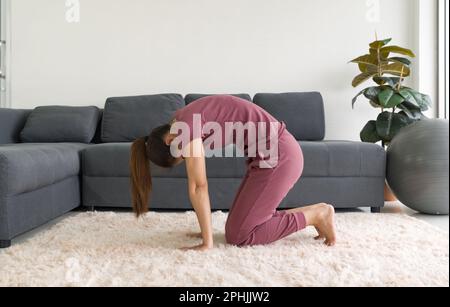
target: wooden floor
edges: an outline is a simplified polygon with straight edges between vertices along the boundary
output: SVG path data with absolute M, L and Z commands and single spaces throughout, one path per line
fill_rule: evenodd
M 398 202 L 391 202 L 386 204 L 386 206 L 382 210 L 383 213 L 393 213 L 406 214 L 424 221 L 429 223 L 444 230 L 448 233 L 449 231 L 449 216 L 434 216 L 430 215 L 422 214 L 410 209 Z

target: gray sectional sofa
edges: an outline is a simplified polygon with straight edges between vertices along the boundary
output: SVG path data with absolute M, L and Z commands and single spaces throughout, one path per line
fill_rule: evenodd
M 104 111 L 93 107 L 76 108 L 60 107 L 44 107 L 31 110 L 0 109 L 0 248 L 9 247 L 13 238 L 81 206 L 92 208 L 131 208 L 128 165 L 130 145 L 134 139 L 146 135 L 155 127 L 168 122 L 174 111 L 206 95 L 193 94 L 184 97 L 174 94 L 111 98 L 107 100 Z M 325 121 L 322 97 L 319 93 L 288 93 L 284 94 L 257 94 L 252 101 L 249 95 L 243 94 L 238 96 L 262 107 L 287 124 L 289 130 L 301 144 L 305 158 L 305 167 L 303 176 L 282 204 L 284 208 L 301 206 L 321 202 L 331 203 L 337 208 L 371 207 L 373 212 L 378 212 L 384 204 L 383 194 L 385 179 L 386 154 L 380 146 L 358 142 L 338 141 L 323 141 L 325 134 Z M 245 158 L 212 158 L 207 160 L 207 167 L 212 207 L 217 210 L 229 209 L 245 171 Z M 184 165 L 168 170 L 153 166 L 154 188 L 151 205 L 152 209 L 190 209 L 186 186 L 187 182 Z

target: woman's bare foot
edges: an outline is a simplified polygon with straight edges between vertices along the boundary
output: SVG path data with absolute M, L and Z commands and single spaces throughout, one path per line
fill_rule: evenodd
M 324 203 L 320 204 L 307 207 L 295 209 L 287 211 L 287 213 L 294 213 L 301 212 L 305 215 L 307 226 L 313 226 L 318 231 L 318 236 L 314 239 L 319 240 L 325 240 L 325 244 L 329 246 L 335 246 L 337 238 L 335 227 L 335 212 L 334 207 L 328 204 Z
M 335 211 L 333 207 L 329 205 L 325 205 L 321 210 L 318 210 L 317 216 L 317 220 L 314 225 L 320 235 L 314 239 L 318 240 L 324 239 L 326 245 L 330 246 L 334 246 L 336 243 L 335 217 Z

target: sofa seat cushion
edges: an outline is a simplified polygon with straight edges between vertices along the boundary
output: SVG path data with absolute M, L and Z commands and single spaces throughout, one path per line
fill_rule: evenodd
M 130 151 L 131 143 L 108 143 L 92 146 L 83 151 L 82 155 L 83 175 L 90 177 L 130 177 L 129 165 Z M 240 178 L 244 176 L 246 169 L 246 158 L 211 158 L 207 160 L 207 169 L 209 178 Z M 164 169 L 151 164 L 152 176 L 156 178 L 186 178 L 185 164 L 182 164 L 172 169 Z
M 0 146 L 0 196 L 11 196 L 35 190 L 61 181 L 75 175 L 79 175 L 80 171 L 80 152 L 90 145 L 73 143 L 61 143 L 57 144 L 20 144 L 4 145 Z
M 304 141 L 299 143 L 303 150 L 305 163 L 303 177 L 385 177 L 385 168 L 386 154 L 383 148 L 378 145 L 358 142 L 338 141 L 310 142 Z
M 305 158 L 305 166 L 303 177 L 384 177 L 385 171 L 385 152 L 380 146 L 364 143 L 354 142 L 328 141 L 326 142 L 300 142 Z M 83 175 L 91 177 L 129 177 L 130 143 L 109 143 L 91 146 L 84 150 L 82 155 Z M 242 178 L 247 170 L 245 158 L 209 158 L 207 162 L 208 178 Z M 185 166 L 183 164 L 172 169 L 165 169 L 152 165 L 152 176 L 156 178 L 186 178 Z

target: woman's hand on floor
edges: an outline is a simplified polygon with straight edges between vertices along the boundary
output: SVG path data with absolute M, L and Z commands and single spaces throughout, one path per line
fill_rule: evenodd
M 213 248 L 213 246 L 211 245 L 206 244 L 202 244 L 193 247 L 189 247 L 181 248 L 182 251 L 198 251 L 202 252 L 207 251 Z
M 206 251 L 213 248 L 213 244 L 209 244 L 203 243 L 204 244 L 197 245 L 197 246 L 181 248 L 181 250 L 186 251 Z M 194 239 L 202 239 L 203 237 L 202 233 L 199 233 L 194 232 L 190 233 L 187 233 L 187 237 Z
M 194 233 L 189 233 L 188 232 L 187 237 L 195 239 L 202 239 L 202 234 L 200 233 L 196 233 L 192 232 Z

